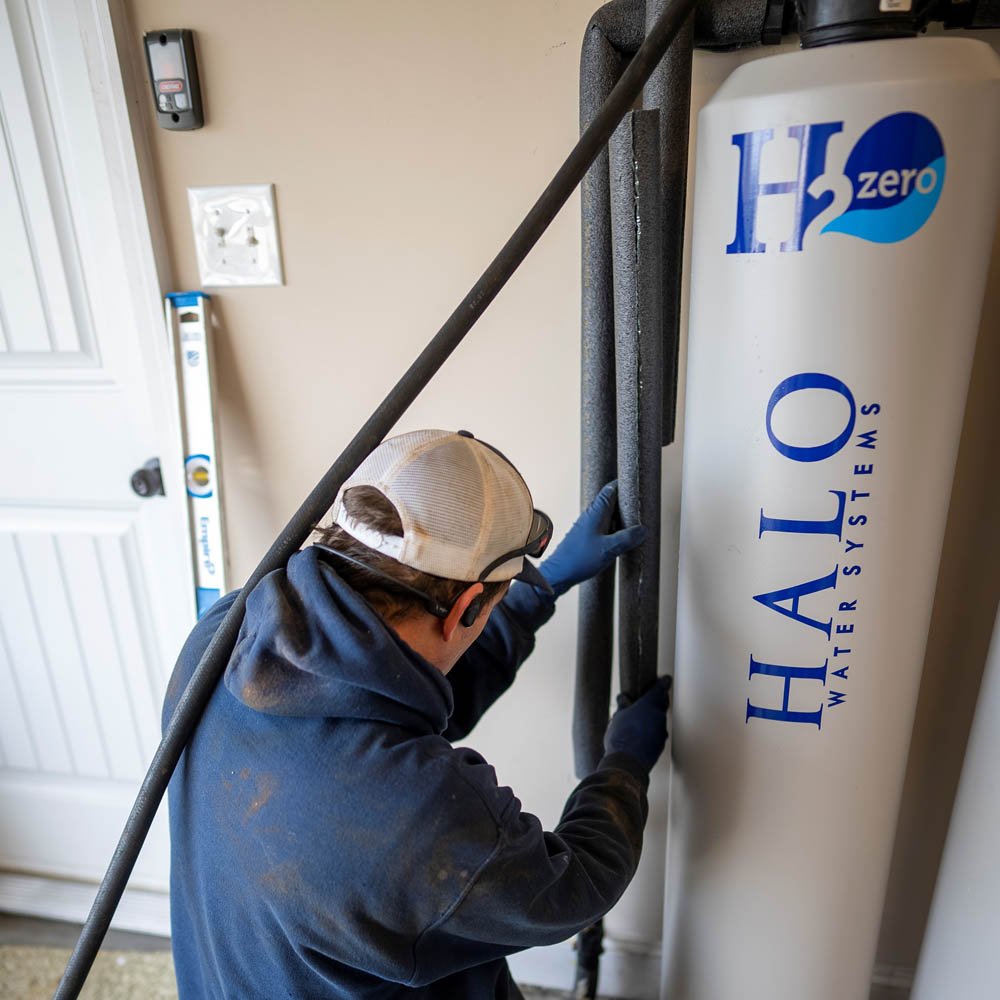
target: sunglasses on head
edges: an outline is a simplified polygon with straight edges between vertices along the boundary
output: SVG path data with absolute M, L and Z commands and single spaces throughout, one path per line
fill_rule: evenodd
M 479 581 L 483 581 L 499 566 L 519 556 L 528 556 L 535 559 L 540 558 L 546 550 L 553 534 L 553 525 L 551 519 L 542 511 L 535 509 L 533 513 L 533 518 L 528 540 L 525 544 L 500 556 L 489 564 L 479 575 Z

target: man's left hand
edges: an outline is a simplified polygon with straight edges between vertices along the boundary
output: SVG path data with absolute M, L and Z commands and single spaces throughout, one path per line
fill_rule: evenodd
M 571 587 L 598 574 L 611 565 L 618 556 L 635 548 L 642 543 L 646 535 L 645 527 L 637 525 L 609 534 L 612 521 L 617 508 L 618 482 L 614 480 L 606 485 L 573 525 L 551 557 L 538 567 L 549 583 L 556 596 L 563 594 Z

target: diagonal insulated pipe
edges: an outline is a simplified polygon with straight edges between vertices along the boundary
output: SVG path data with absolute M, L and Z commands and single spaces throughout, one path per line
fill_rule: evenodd
M 619 505 L 624 525 L 644 524 L 648 532 L 642 545 L 621 557 L 619 569 L 619 656 L 621 689 L 634 700 L 657 676 L 658 645 L 663 368 L 663 295 L 660 163 L 660 112 L 653 110 L 632 112 L 613 134 L 610 147 L 612 191 L 613 248 L 618 416 Z
M 581 504 L 588 504 L 604 484 L 617 476 L 615 368 L 614 363 L 614 305 L 612 267 L 609 161 L 607 148 L 603 149 L 582 182 L 582 364 L 581 393 Z M 615 567 L 579 587 L 576 681 L 574 690 L 573 741 L 576 773 L 580 779 L 593 772 L 603 753 L 603 736 L 607 724 L 611 690 Z M 582 47 L 580 87 L 581 131 L 587 128 L 643 40 L 644 0 L 614 0 L 597 10 L 587 27 Z

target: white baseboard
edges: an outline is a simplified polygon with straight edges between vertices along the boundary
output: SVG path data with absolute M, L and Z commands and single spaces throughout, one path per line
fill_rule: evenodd
M 659 996 L 660 968 L 661 962 L 659 949 L 637 947 L 606 937 L 600 963 L 599 994 L 630 1000 L 656 1000 Z M 576 967 L 576 954 L 571 941 L 552 946 L 532 949 L 510 957 L 509 961 L 514 979 L 521 984 L 564 990 L 572 989 Z
M 0 873 L 0 911 L 78 923 L 82 923 L 89 913 L 97 891 L 97 885 L 36 876 L 6 873 Z M 170 935 L 169 900 L 168 894 L 127 888 L 111 922 L 111 927 L 115 929 L 164 936 Z

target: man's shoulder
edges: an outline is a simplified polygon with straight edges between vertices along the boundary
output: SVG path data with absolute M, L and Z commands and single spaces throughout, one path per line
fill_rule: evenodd
M 477 751 L 467 746 L 452 746 L 444 737 L 420 741 L 420 751 L 430 766 L 437 773 L 440 784 L 437 790 L 442 804 L 450 804 L 454 812 L 468 821 L 470 810 L 479 811 L 498 827 L 502 826 L 514 805 L 520 805 L 510 788 L 500 784 L 494 767 Z
M 182 646 L 167 688 L 164 701 L 162 722 L 165 727 L 175 706 L 213 637 L 240 592 L 236 590 L 220 598 L 204 615 L 196 624 Z

